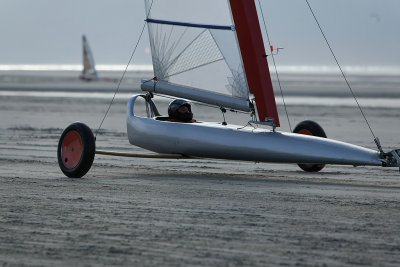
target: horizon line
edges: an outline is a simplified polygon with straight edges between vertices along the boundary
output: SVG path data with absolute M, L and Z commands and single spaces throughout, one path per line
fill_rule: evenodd
M 82 71 L 82 64 L 0 64 L 0 71 Z M 281 65 L 276 67 L 279 72 L 291 74 L 330 74 L 341 73 L 338 67 L 334 65 Z M 349 74 L 370 75 L 370 74 L 393 75 L 400 75 L 400 65 L 396 66 L 392 65 L 350 65 L 342 67 L 343 71 Z M 126 69 L 126 65 L 120 64 L 98 64 L 95 68 L 99 71 L 123 71 Z M 129 65 L 127 71 L 153 71 L 153 65 L 149 64 L 136 64 L 134 65 Z M 274 67 L 270 65 L 270 72 L 275 71 Z

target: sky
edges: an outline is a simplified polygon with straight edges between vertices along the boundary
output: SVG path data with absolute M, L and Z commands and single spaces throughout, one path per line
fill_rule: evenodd
M 0 0 L 0 64 L 80 64 L 82 60 L 81 35 L 86 34 L 97 64 L 127 64 L 137 41 L 145 19 L 144 0 Z M 312 7 L 341 65 L 400 66 L 400 0 L 308 0 Z M 312 16 L 305 0 L 260 0 L 271 40 L 274 47 L 284 48 L 276 57 L 277 65 L 334 65 L 334 61 Z M 131 64 L 151 64 L 147 30 L 145 32 Z

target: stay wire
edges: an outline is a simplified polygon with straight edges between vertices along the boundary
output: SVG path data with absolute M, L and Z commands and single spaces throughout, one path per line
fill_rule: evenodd
M 115 91 L 112 99 L 99 126 L 95 133 L 95 140 L 97 137 L 98 133 L 100 130 L 104 122 L 115 99 L 116 95 L 118 92 L 121 84 L 123 80 L 129 66 L 134 56 L 141 39 L 147 23 L 147 21 L 145 20 L 140 34 L 138 40 L 132 53 L 129 60 L 121 77 L 119 80 L 117 87 Z M 150 12 L 153 2 L 154 1 L 152 1 L 148 12 L 146 17 L 146 20 L 148 16 Z
M 279 87 L 283 102 L 286 115 L 290 131 L 291 133 L 292 131 L 292 129 L 290 121 L 289 116 L 287 109 L 286 103 L 283 92 L 279 76 L 276 65 L 275 59 L 273 54 L 271 51 L 271 56 L 273 61 L 275 72 L 276 74 Z M 263 10 L 261 5 L 260 0 L 258 0 L 258 2 L 260 9 L 263 21 L 264 26 L 268 41 L 270 47 L 271 47 L 271 43 L 264 15 Z
M 320 25 L 318 20 L 313 10 L 310 5 L 308 0 L 305 0 L 313 17 L 316 22 L 323 37 L 331 53 L 334 58 L 339 69 L 356 103 L 368 127 L 373 137 L 375 142 L 376 142 L 377 139 L 365 115 L 352 88 L 351 87 L 343 70 L 335 54 L 332 49 L 328 40 L 321 26 Z

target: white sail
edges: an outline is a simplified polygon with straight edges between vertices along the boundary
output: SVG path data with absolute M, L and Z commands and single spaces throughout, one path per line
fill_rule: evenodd
M 220 105 L 212 100 L 214 94 L 242 100 L 246 105 L 242 108 L 235 106 L 236 109 L 249 110 L 249 91 L 234 26 L 228 0 L 145 0 L 149 35 L 155 77 L 164 83 L 180 85 L 174 95 L 188 98 L 194 100 L 187 92 L 179 93 L 187 87 L 191 90 L 200 90 L 206 97 L 209 92 L 211 100 L 207 102 L 207 97 L 201 98 L 203 102 Z M 154 86 L 146 85 L 143 89 L 148 90 Z M 224 102 L 224 107 L 229 107 L 226 102 Z
M 83 54 L 83 69 L 80 78 L 84 80 L 97 80 L 98 78 L 97 72 L 95 68 L 95 65 L 93 56 L 87 40 L 85 35 L 82 36 Z

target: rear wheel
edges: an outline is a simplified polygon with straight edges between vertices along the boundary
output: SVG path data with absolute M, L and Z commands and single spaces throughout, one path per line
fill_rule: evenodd
M 293 131 L 295 133 L 316 136 L 325 138 L 327 137 L 324 130 L 323 129 L 319 124 L 313 121 L 308 120 L 306 121 L 300 122 L 295 128 Z M 325 167 L 325 164 L 298 164 L 299 167 L 303 170 L 309 172 L 317 172 L 321 170 Z
M 95 154 L 95 140 L 92 130 L 86 125 L 79 122 L 75 122 L 67 127 L 63 132 L 59 140 L 57 152 L 58 161 L 60 168 L 65 175 L 72 178 L 80 178 L 88 172 L 93 162 Z

